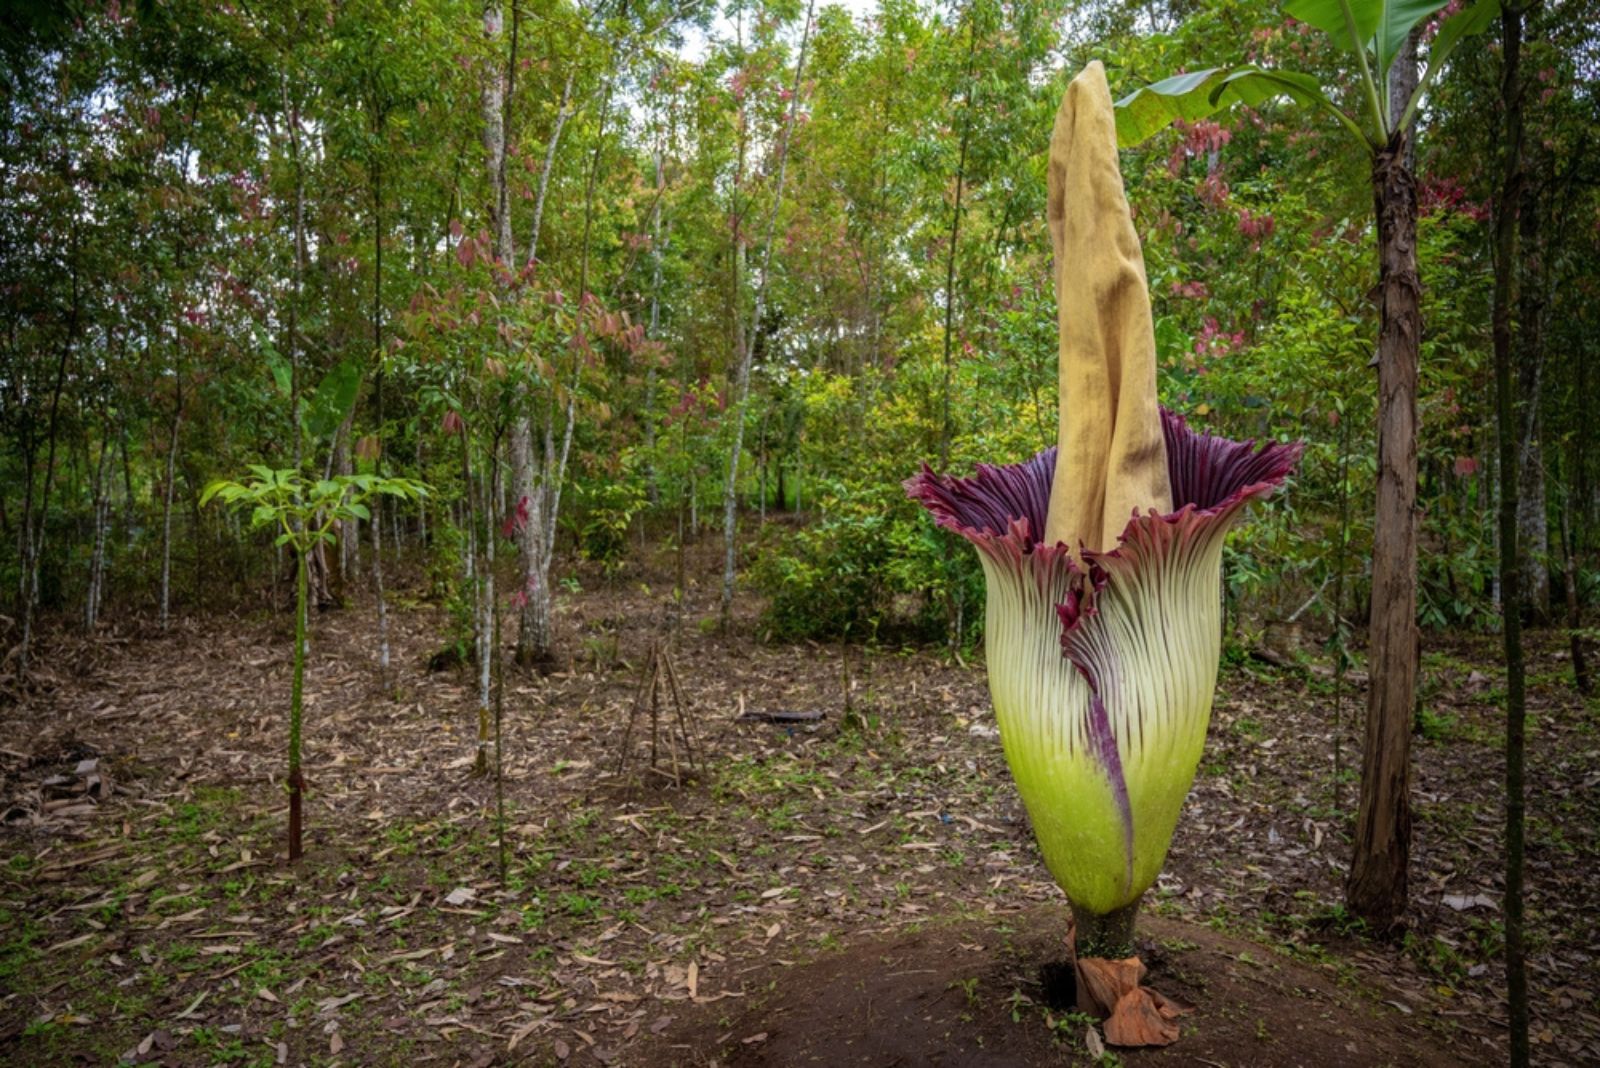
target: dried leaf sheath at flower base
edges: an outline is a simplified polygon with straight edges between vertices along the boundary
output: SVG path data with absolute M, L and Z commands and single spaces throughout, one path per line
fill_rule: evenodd
M 1247 502 L 1269 494 L 1288 475 L 1301 449 L 1298 445 L 1238 443 L 1193 431 L 1179 416 L 1161 413 L 1175 511 L 1131 519 L 1113 551 L 1086 554 L 1086 574 L 1063 545 L 1040 542 L 1056 462 L 1053 448 L 1018 466 L 980 467 L 972 479 L 949 478 L 925 470 L 906 485 L 943 525 L 969 539 L 980 552 L 988 585 L 986 628 L 990 684 L 1005 751 L 1049 869 L 1076 906 L 1102 915 L 1131 904 L 1155 881 L 1197 765 L 1209 716 L 1220 648 L 1217 587 L 1224 536 Z

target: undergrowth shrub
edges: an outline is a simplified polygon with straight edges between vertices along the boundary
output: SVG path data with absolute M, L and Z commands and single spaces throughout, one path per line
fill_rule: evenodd
M 844 638 L 920 642 L 944 640 L 958 618 L 964 645 L 981 635 L 983 584 L 981 569 L 974 555 L 946 543 L 950 536 L 933 526 L 910 503 L 874 490 L 834 485 L 822 496 L 819 518 L 811 525 L 778 533 L 769 527 L 750 571 L 752 585 L 769 599 L 763 618 L 764 635 L 779 640 Z

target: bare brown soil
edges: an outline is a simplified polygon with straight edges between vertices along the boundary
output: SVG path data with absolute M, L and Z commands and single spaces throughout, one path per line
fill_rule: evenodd
M 498 874 L 491 781 L 473 776 L 476 691 L 467 673 L 426 671 L 448 622 L 440 611 L 396 598 L 392 678 L 378 681 L 371 611 L 357 605 L 314 620 L 307 709 L 308 858 L 295 870 L 283 866 L 282 734 L 290 678 L 287 616 L 186 620 L 165 637 L 129 623 L 88 641 L 63 630 L 47 645 L 41 687 L 0 724 L 0 801 L 9 809 L 0 847 L 0 1060 L 18 1064 L 992 1064 L 1091 1063 L 1086 1022 L 1047 1004 L 1039 967 L 1058 955 L 1065 920 L 1060 894 L 1041 868 L 994 735 L 982 668 L 915 651 L 853 650 L 847 673 L 838 647 L 757 642 L 756 602 L 740 601 L 739 633 L 723 639 L 700 624 L 715 615 L 715 564 L 708 550 L 682 605 L 662 596 L 674 564 L 665 554 L 608 584 L 588 572 L 557 606 L 566 664 L 550 678 L 507 672 L 504 734 L 511 863 L 504 884 Z M 1350 765 L 1358 693 L 1346 695 L 1339 727 L 1323 676 L 1245 663 L 1224 670 L 1208 751 L 1165 872 L 1141 920 L 1156 987 L 1197 1004 L 1170 1050 L 1115 1052 L 1124 1064 L 1495 1064 L 1505 1057 L 1499 934 L 1498 684 L 1491 641 L 1431 637 L 1425 667 L 1426 735 L 1417 741 L 1418 834 L 1408 935 L 1394 943 L 1362 939 L 1339 909 L 1353 785 L 1334 774 L 1333 739 Z M 1598 712 L 1570 695 L 1554 640 L 1534 648 L 1530 873 L 1536 1051 L 1546 1064 L 1600 1063 L 1600 1010 L 1596 1002 Z M 667 632 L 709 766 L 682 789 L 614 763 L 647 648 Z M 786 726 L 737 723 L 739 710 L 823 710 L 821 722 Z
M 805 965 L 772 969 L 757 976 L 755 1000 L 732 1017 L 706 1018 L 698 1031 L 676 1037 L 685 1063 L 786 1066 L 791 1065 L 1055 1066 L 1083 1060 L 1091 1022 L 1061 1003 L 1060 973 L 1040 967 L 1060 956 L 1068 912 L 1058 907 L 1044 907 L 987 923 L 929 927 L 907 935 L 871 939 Z M 1152 916 L 1143 922 L 1142 958 L 1151 966 L 1150 984 L 1195 1006 L 1177 1046 L 1117 1053 L 1123 1064 L 1208 1064 L 1332 1068 L 1384 1065 L 1448 1066 L 1490 1060 L 1489 1052 L 1442 1045 L 1429 1028 L 1361 990 L 1340 984 L 1328 973 L 1188 922 Z

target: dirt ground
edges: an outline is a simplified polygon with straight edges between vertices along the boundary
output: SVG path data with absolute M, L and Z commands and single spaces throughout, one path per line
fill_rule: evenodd
M 506 673 L 503 735 L 510 864 L 499 879 L 492 780 L 474 776 L 477 691 L 467 671 L 427 671 L 449 622 L 439 610 L 395 596 L 391 678 L 377 677 L 374 612 L 360 604 L 315 618 L 307 684 L 307 859 L 284 866 L 283 739 L 291 665 L 287 614 L 186 619 L 164 636 L 130 620 L 90 640 L 64 630 L 48 640 L 39 690 L 0 715 L 0 1059 L 12 1064 L 625 1065 L 1454 1065 L 1504 1061 L 1500 915 L 1500 683 L 1493 639 L 1427 635 L 1416 760 L 1417 833 L 1407 931 L 1391 942 L 1365 939 L 1339 907 L 1354 792 L 1359 686 L 1345 693 L 1337 720 L 1331 680 L 1319 665 L 1283 669 L 1247 659 L 1224 667 L 1207 753 L 1160 884 L 1146 897 L 1141 946 L 1155 987 L 1197 1006 L 1170 1049 L 1098 1053 L 1100 1035 L 1042 977 L 1061 953 L 1067 910 L 1040 863 L 1000 753 L 981 663 L 949 662 L 932 652 L 760 643 L 755 600 L 741 600 L 735 636 L 715 635 L 715 564 L 707 551 L 681 604 L 666 597 L 673 562 L 663 553 L 609 583 L 583 570 L 557 600 L 565 663 L 553 676 Z M 1556 640 L 1537 636 L 1531 653 L 1529 901 L 1535 1052 L 1543 1064 L 1600 1064 L 1600 890 L 1600 706 L 1574 697 Z M 669 634 L 704 768 L 681 788 L 650 772 L 639 730 L 628 769 L 616 771 L 621 741 L 653 636 Z M 821 720 L 780 725 L 737 721 L 740 712 L 823 712 Z

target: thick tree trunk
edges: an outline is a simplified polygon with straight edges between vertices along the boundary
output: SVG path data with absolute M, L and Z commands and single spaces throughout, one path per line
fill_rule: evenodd
M 1372 178 L 1378 228 L 1380 319 L 1378 351 L 1378 463 L 1369 648 L 1369 690 L 1360 797 L 1351 870 L 1345 891 L 1350 910 L 1380 932 L 1390 930 L 1400 921 L 1407 902 L 1411 830 L 1409 750 L 1419 652 L 1416 610 L 1417 524 L 1417 391 L 1420 333 L 1420 286 L 1416 258 L 1417 201 L 1413 176 L 1405 164 L 1406 136 L 1402 130 L 1374 156 Z

